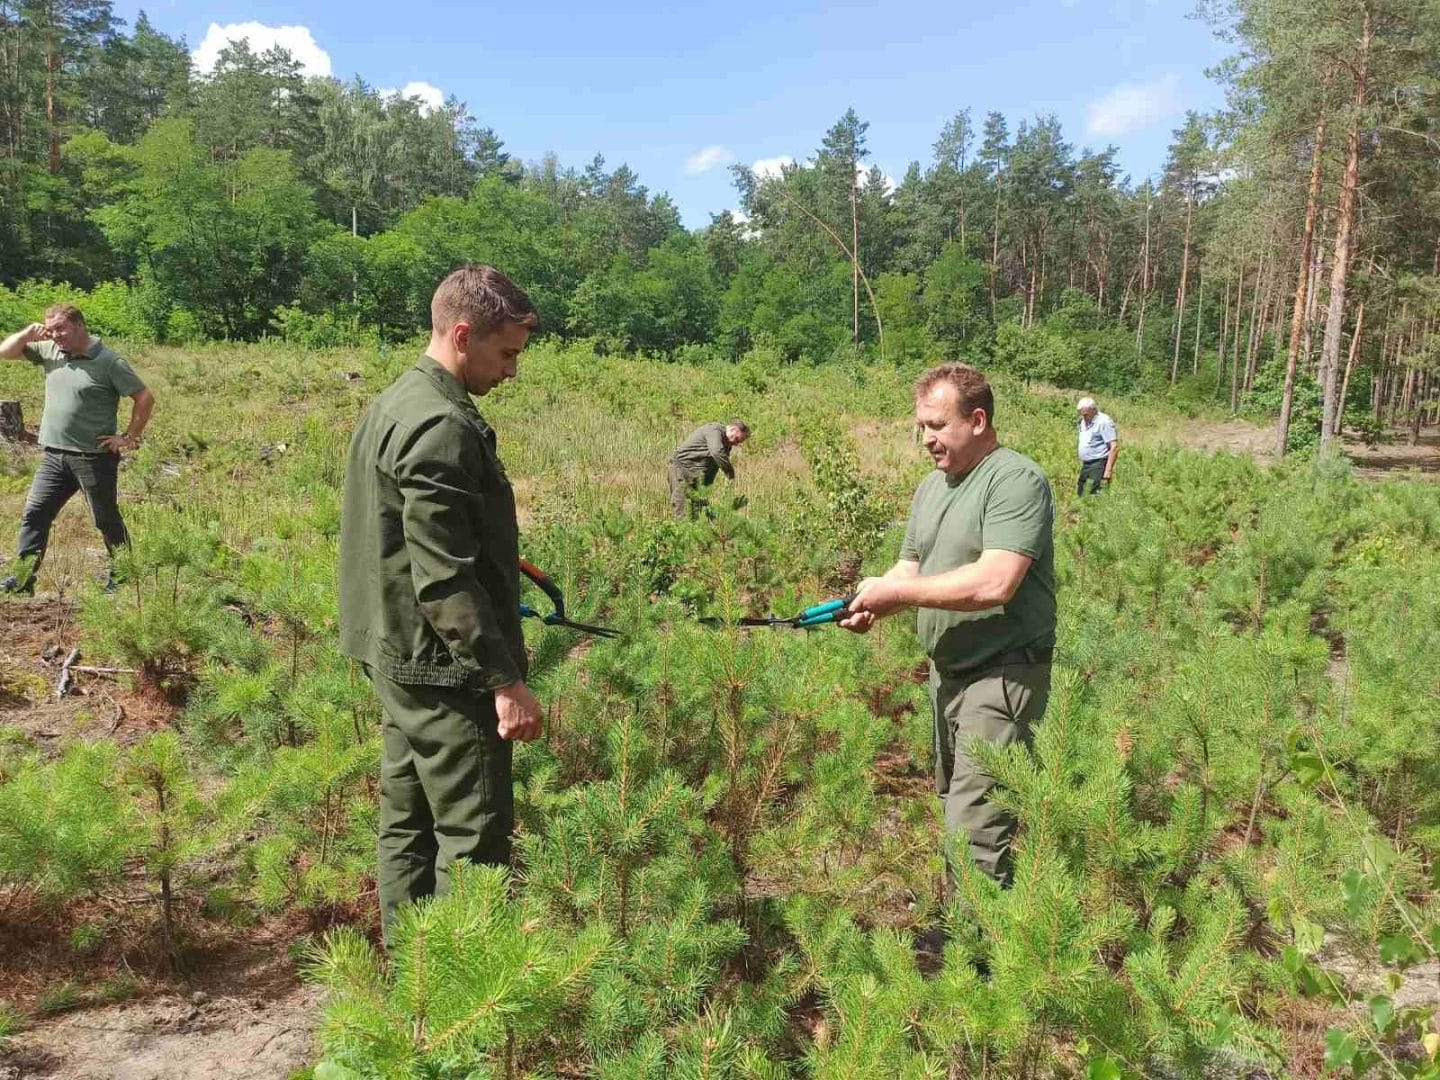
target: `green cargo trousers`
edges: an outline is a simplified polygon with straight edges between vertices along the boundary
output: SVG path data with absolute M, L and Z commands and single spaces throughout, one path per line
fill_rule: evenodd
M 672 460 L 668 467 L 667 478 L 673 517 L 678 520 L 696 516 L 699 504 L 694 495 L 698 488 L 700 481 L 698 477 L 684 473 Z
M 947 834 L 963 834 L 968 840 L 971 859 L 984 873 L 1008 887 L 1012 875 L 1010 845 L 1017 825 L 1013 815 L 989 803 L 988 796 L 996 783 L 966 751 L 971 742 L 981 739 L 1003 746 L 1019 742 L 1029 746 L 1032 726 L 1042 718 L 1048 701 L 1051 678 L 1051 663 L 1020 663 L 995 667 L 956 676 L 944 676 L 931 664 L 930 691 L 935 727 L 937 793 L 943 801 Z M 947 876 L 953 897 L 955 880 L 954 867 L 950 865 Z
M 513 821 L 512 742 L 500 738 L 493 694 L 488 691 L 401 684 L 367 669 L 383 708 L 378 861 L 378 887 L 382 921 L 387 936 L 396 911 L 402 904 L 449 891 L 449 864 L 459 859 L 502 866 L 510 861 Z

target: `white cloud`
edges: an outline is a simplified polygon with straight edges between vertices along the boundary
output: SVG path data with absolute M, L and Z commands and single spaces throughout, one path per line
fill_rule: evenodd
M 761 179 L 772 177 L 780 177 L 784 167 L 794 164 L 794 158 L 788 155 L 781 155 L 776 157 L 760 159 L 753 163 L 752 169 L 756 176 Z
M 1150 83 L 1129 83 L 1118 86 L 1102 97 L 1090 103 L 1087 115 L 1087 131 L 1090 135 L 1110 138 L 1122 136 L 1145 129 L 1181 111 L 1183 106 L 1180 96 L 1180 77 L 1172 72 Z
M 684 170 L 687 175 L 697 175 L 711 170 L 732 160 L 734 155 L 725 146 L 715 145 L 706 147 L 687 158 L 684 164 Z
M 213 70 L 222 50 L 231 42 L 247 40 L 252 51 L 259 54 L 276 45 L 285 48 L 299 64 L 306 75 L 328 77 L 333 73 L 329 54 L 318 45 L 308 27 L 302 25 L 272 26 L 252 21 L 222 26 L 212 21 L 204 38 L 192 54 L 192 59 L 198 71 L 206 75 Z
M 421 113 L 430 113 L 442 108 L 446 95 L 437 87 L 425 81 L 411 81 L 398 91 L 393 89 L 379 89 L 378 94 L 382 97 L 419 98 L 421 102 L 420 109 Z

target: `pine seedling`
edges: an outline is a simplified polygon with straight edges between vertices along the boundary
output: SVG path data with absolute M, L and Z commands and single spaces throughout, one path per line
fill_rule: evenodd
M 262 554 L 252 554 L 246 557 L 240 569 L 240 580 L 256 608 L 279 622 L 286 640 L 289 682 L 292 687 L 300 681 L 302 648 L 317 635 L 333 626 L 335 585 L 333 557 L 327 549 L 289 550 L 285 560 Z M 287 733 L 287 743 L 292 746 L 299 745 L 298 733 L 292 728 Z
M 332 706 L 322 709 L 315 719 L 316 739 L 299 747 L 282 746 L 268 763 L 256 764 L 241 774 L 227 798 L 230 819 L 237 822 L 258 815 L 271 831 L 252 851 L 256 874 L 256 897 L 262 906 L 277 909 L 291 903 L 308 907 L 345 902 L 357 894 L 361 879 L 371 871 L 376 820 L 371 784 L 379 756 L 379 737 L 375 733 L 357 741 L 351 717 Z
M 624 938 L 629 936 L 637 908 L 636 878 L 645 866 L 659 856 L 688 850 L 688 838 L 698 830 L 699 796 L 671 769 L 656 770 L 652 752 L 633 712 L 620 713 L 606 740 L 605 770 L 610 778 L 574 788 L 552 801 L 545 834 L 521 838 L 530 889 L 576 919 L 602 918 Z
M 133 821 L 122 785 L 117 780 L 121 771 L 120 751 L 111 743 L 76 743 L 59 760 L 47 762 L 35 757 L 23 762 L 0 787 L 0 915 L 13 910 L 31 898 L 56 901 L 94 893 L 118 879 L 134 843 Z
M 136 806 L 135 825 L 140 851 L 148 875 L 156 885 L 162 938 L 169 963 L 173 969 L 180 965 L 180 952 L 175 923 L 175 908 L 178 877 L 188 865 L 207 850 L 202 830 L 207 812 L 185 763 L 178 735 L 168 732 L 155 735 L 136 745 L 129 754 L 127 777 Z
M 116 551 L 116 571 L 126 584 L 115 599 L 93 592 L 82 597 L 80 621 L 85 632 L 86 647 L 102 655 L 115 656 L 138 671 L 141 684 L 174 700 L 183 700 L 187 693 L 191 666 L 203 660 L 220 637 L 222 626 L 229 617 L 206 585 L 200 570 L 214 558 L 215 539 L 181 520 Z
M 1176 941 L 1176 911 L 1163 905 L 1154 911 L 1148 929 L 1150 943 L 1127 956 L 1124 967 L 1130 979 L 1144 1025 L 1148 1050 L 1159 1059 L 1196 1073 L 1218 1049 L 1257 1052 L 1258 1044 L 1249 1024 L 1234 1006 L 1241 989 L 1242 970 L 1237 953 L 1248 924 L 1246 909 L 1232 890 L 1196 882 L 1187 898 L 1188 934 Z
M 737 924 L 715 917 L 713 900 L 704 882 L 695 879 L 683 885 L 668 915 L 655 914 L 635 931 L 614 963 L 597 975 L 585 1023 L 586 1045 L 599 1056 L 614 1054 L 646 1032 L 662 1030 L 694 1018 L 720 979 L 722 970 L 747 939 Z
M 510 879 L 506 869 L 459 863 L 453 868 L 450 894 L 402 908 L 391 932 L 391 963 L 386 969 L 372 944 L 352 929 L 334 930 L 307 953 L 307 974 L 329 992 L 319 1034 L 324 1060 L 367 1080 L 405 1075 L 447 1077 L 490 1075 L 512 1080 L 523 1072 L 527 1045 L 564 1033 L 568 1015 L 610 953 L 610 938 L 598 925 L 575 932 L 553 929 L 538 903 L 509 899 Z

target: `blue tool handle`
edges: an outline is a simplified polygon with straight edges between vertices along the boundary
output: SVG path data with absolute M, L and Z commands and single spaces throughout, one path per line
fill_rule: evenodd
M 531 617 L 529 618 L 544 618 L 537 610 L 522 602 L 518 605 L 521 618 Z
M 814 626 L 836 621 L 844 616 L 850 604 L 856 598 L 852 595 L 831 600 L 807 609 L 801 613 L 798 622 L 799 627 Z

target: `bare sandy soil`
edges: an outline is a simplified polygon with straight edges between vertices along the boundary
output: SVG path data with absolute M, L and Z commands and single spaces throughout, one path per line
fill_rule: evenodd
M 214 960 L 188 981 L 164 987 L 134 1001 L 73 1012 L 37 1024 L 12 1039 L 0 1053 L 0 1080 L 47 1078 L 54 1080 L 283 1080 L 313 1062 L 319 991 L 300 983 L 279 942 L 257 941 L 253 946 Z
M 1261 462 L 1274 460 L 1274 430 L 1241 420 L 1215 421 L 1193 420 L 1173 428 L 1138 431 L 1136 437 L 1139 442 L 1157 445 L 1174 443 L 1199 449 L 1248 455 Z M 1417 445 L 1409 446 L 1408 431 L 1397 430 L 1390 433 L 1386 442 L 1370 448 L 1358 440 L 1347 436 L 1344 448 L 1360 477 L 1371 481 L 1413 473 L 1430 478 L 1440 478 L 1440 431 L 1424 431 Z

